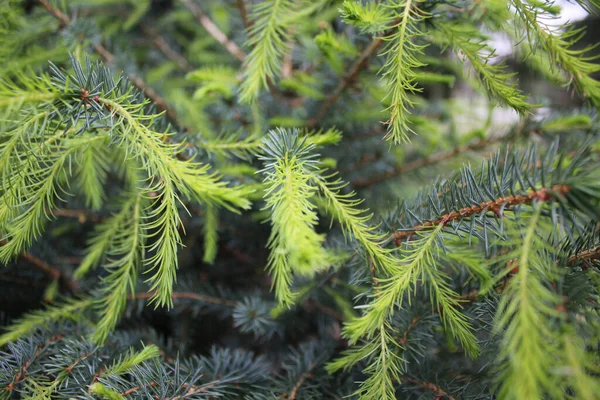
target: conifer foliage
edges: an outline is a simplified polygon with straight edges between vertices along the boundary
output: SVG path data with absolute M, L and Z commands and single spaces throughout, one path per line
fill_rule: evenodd
M 138 0 L 0 0 L 0 399 L 379 399 L 596 399 L 600 394 L 600 317 L 600 185 L 599 54 L 581 26 L 558 24 L 559 2 L 507 0 L 453 1 L 421 0 Z M 497 55 L 495 38 L 503 35 L 513 42 L 514 56 Z M 595 18 L 600 2 L 572 1 Z M 537 73 L 538 86 L 523 84 L 529 70 Z M 497 112 L 512 116 L 512 126 L 496 119 Z M 528 89 L 544 86 L 543 95 Z

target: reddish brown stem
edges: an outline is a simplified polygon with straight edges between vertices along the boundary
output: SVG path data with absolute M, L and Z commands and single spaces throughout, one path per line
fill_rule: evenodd
M 252 21 L 249 19 L 246 5 L 244 0 L 236 0 L 236 4 L 238 9 L 239 9 L 240 15 L 244 25 L 247 30 L 252 26 Z
M 290 392 L 289 395 L 288 395 L 283 398 L 287 398 L 286 397 L 290 400 L 296 400 L 300 388 L 306 379 L 311 377 L 312 376 L 311 372 L 314 367 L 314 363 L 311 363 L 308 368 L 308 371 L 304 373 L 300 376 Z
M 51 266 L 47 263 L 41 259 L 35 256 L 28 252 L 25 252 L 20 255 L 20 258 L 26 261 L 38 269 L 46 273 L 51 276 L 53 280 L 59 279 L 61 275 L 61 271 L 57 268 Z
M 568 260 L 568 264 L 571 265 L 577 262 L 582 261 L 591 261 L 600 259 L 600 246 L 598 246 L 593 248 L 585 250 L 572 256 Z
M 398 341 L 397 343 L 401 346 L 402 346 L 406 343 L 408 339 L 408 335 L 412 329 L 416 326 L 421 319 L 421 317 L 414 317 L 404 332 L 402 336 Z
M 390 235 L 394 239 L 396 246 L 400 246 L 403 240 L 409 238 L 418 231 L 424 228 L 438 226 L 440 223 L 445 225 L 449 223 L 476 215 L 486 210 L 498 213 L 503 206 L 513 206 L 530 203 L 536 199 L 545 201 L 557 194 L 564 195 L 570 190 L 569 186 L 563 185 L 557 185 L 550 188 L 543 188 L 531 192 L 527 195 L 520 195 L 503 197 L 459 210 L 445 214 L 433 221 L 428 221 L 415 226 L 411 229 L 395 232 Z
M 82 224 L 88 221 L 97 222 L 101 222 L 102 218 L 96 215 L 85 210 L 75 209 L 56 209 L 48 212 L 57 217 L 76 218 L 78 222 Z

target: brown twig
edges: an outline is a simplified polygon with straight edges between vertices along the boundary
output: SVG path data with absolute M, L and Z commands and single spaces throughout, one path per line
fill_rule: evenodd
M 415 385 L 432 393 L 437 396 L 446 396 L 447 399 L 452 400 L 456 399 L 441 388 L 433 383 L 421 381 L 415 378 L 408 376 L 404 376 L 399 379 L 403 382 L 409 383 Z
M 57 217 L 73 218 L 77 219 L 80 224 L 82 224 L 88 221 L 97 222 L 102 222 L 103 218 L 90 212 L 86 210 L 78 209 L 56 209 L 54 210 L 50 210 L 47 212 Z
M 570 265 L 574 264 L 580 261 L 591 261 L 600 259 L 600 245 L 590 249 L 585 250 L 570 257 L 567 262 Z
M 403 240 L 409 238 L 418 231 L 424 228 L 438 226 L 440 223 L 445 225 L 451 222 L 467 218 L 480 213 L 486 210 L 498 213 L 503 206 L 513 206 L 531 203 L 534 199 L 545 201 L 557 194 L 562 195 L 566 194 L 571 188 L 565 185 L 557 185 L 550 188 L 543 188 L 531 192 L 527 195 L 519 195 L 503 197 L 459 210 L 448 213 L 441 216 L 435 220 L 425 222 L 407 230 L 398 231 L 391 234 L 391 238 L 394 239 L 396 246 L 400 246 Z
M 398 175 L 413 171 L 420 168 L 438 163 L 449 159 L 461 154 L 471 151 L 477 151 L 485 148 L 522 135 L 528 136 L 537 132 L 535 129 L 524 133 L 523 130 L 525 124 L 523 120 L 508 134 L 480 140 L 472 143 L 457 146 L 447 151 L 442 152 L 426 157 L 421 158 L 397 167 L 390 171 L 368 178 L 357 179 L 351 182 L 355 188 L 361 188 L 375 184 L 386 180 Z
M 52 266 L 40 258 L 35 256 L 28 252 L 24 252 L 19 255 L 19 257 L 33 266 L 49 275 L 53 279 L 51 280 L 56 280 L 60 278 L 62 274 L 60 269 Z
M 47 9 L 52 15 L 60 21 L 63 26 L 67 26 L 70 22 L 70 18 L 65 14 L 51 5 L 47 0 L 39 0 L 39 1 L 43 7 Z
M 140 386 L 136 386 L 121 393 L 120 395 L 123 397 L 127 396 L 136 392 L 143 389 L 144 388 Z M 154 387 L 157 385 L 156 382 L 152 381 L 150 381 L 147 386 Z
M 404 332 L 402 336 L 397 342 L 400 346 L 402 346 L 407 342 L 409 333 L 418 323 L 421 319 L 422 317 L 418 316 L 413 318 L 411 322 L 407 327 Z
M 208 303 L 222 305 L 229 307 L 233 307 L 236 306 L 237 302 L 231 300 L 223 299 L 211 296 L 190 292 L 176 292 L 172 294 L 172 299 L 187 299 L 201 301 Z M 133 296 L 128 296 L 128 300 L 137 299 L 146 300 L 152 298 L 156 295 L 155 291 L 151 292 L 145 292 L 137 293 Z
M 247 30 L 253 25 L 252 21 L 249 19 L 246 5 L 244 0 L 236 0 L 236 4 L 238 9 L 239 9 L 240 15 L 244 25 Z
M 343 314 L 336 311 L 313 300 L 308 300 L 304 303 L 309 307 L 311 307 L 338 320 L 338 321 L 343 322 L 345 318 Z
M 211 36 L 219 43 L 224 46 L 229 53 L 240 61 L 243 62 L 246 56 L 246 54 L 242 51 L 240 47 L 227 37 L 209 17 L 191 0 L 180 0 L 183 4 L 194 16 Z
M 184 383 L 180 386 L 186 390 L 187 388 L 186 395 L 192 394 L 198 392 L 209 390 L 211 388 L 215 387 L 218 383 L 213 383 L 207 384 L 203 386 L 196 386 Z M 121 397 L 125 397 L 138 391 L 144 389 L 145 386 L 137 386 L 120 393 Z M 150 381 L 146 386 L 155 387 L 159 384 L 154 381 Z M 170 400 L 178 400 L 182 398 L 182 396 L 175 396 Z M 172 380 L 170 383 L 173 384 Z M 167 400 L 167 398 L 164 399 Z
M 431 156 L 421 158 L 397 167 L 392 170 L 372 177 L 353 180 L 352 185 L 356 188 L 361 188 L 375 184 L 389 179 L 395 176 L 403 174 L 420 168 L 438 163 L 468 151 L 474 151 L 479 150 L 505 139 L 504 137 L 485 140 L 480 140 L 470 144 L 458 146 L 448 151 L 438 153 Z
M 302 385 L 306 379 L 312 377 L 312 369 L 316 366 L 311 362 L 308 368 L 308 370 L 299 377 L 289 394 L 290 395 L 285 395 L 281 397 L 286 398 L 289 400 L 296 400 L 298 393 L 299 390 Z
M 61 341 L 63 338 L 62 334 L 58 334 L 52 336 L 47 340 L 39 345 L 37 347 L 34 357 L 27 359 L 21 366 L 19 371 L 11 382 L 5 387 L 4 391 L 9 392 L 15 390 L 18 383 L 28 377 L 27 369 L 38 356 L 51 344 L 55 342 Z
M 162 36 L 153 28 L 144 24 L 142 27 L 143 32 L 151 38 L 155 46 L 168 58 L 176 63 L 180 69 L 190 72 L 193 68 L 186 58 L 182 54 L 177 51 L 171 46 L 169 44 L 163 36 Z
M 354 63 L 335 89 L 325 100 L 323 104 L 319 108 L 319 110 L 315 117 L 308 122 L 308 126 L 312 128 L 316 126 L 319 122 L 327 113 L 331 107 L 335 104 L 339 97 L 346 88 L 355 81 L 362 69 L 367 65 L 368 61 L 383 44 L 384 40 L 381 38 L 377 38 L 371 42 Z

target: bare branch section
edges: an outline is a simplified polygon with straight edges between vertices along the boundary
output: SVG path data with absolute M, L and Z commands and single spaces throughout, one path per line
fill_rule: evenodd
M 433 394 L 439 398 L 445 398 L 449 400 L 455 400 L 455 398 L 449 394 L 444 390 L 440 387 L 434 383 L 421 381 L 412 377 L 406 376 L 401 377 L 401 382 L 417 386 Z
M 534 130 L 523 132 L 524 123 L 520 122 L 510 133 L 504 135 L 478 140 L 474 142 L 457 146 L 449 150 L 415 160 L 399 166 L 389 171 L 371 177 L 363 178 L 359 178 L 352 181 L 352 185 L 358 189 L 370 186 L 392 178 L 399 175 L 416 170 L 423 167 L 433 165 L 447 160 L 470 151 L 478 151 L 490 146 L 509 140 L 522 135 L 527 136 L 537 131 Z M 358 168 L 372 161 L 378 161 L 377 157 L 371 157 L 358 164 Z
M 296 400 L 300 389 L 302 385 L 306 379 L 312 377 L 312 371 L 315 367 L 314 363 L 310 363 L 308 370 L 299 377 L 292 389 L 292 390 L 287 397 L 290 400 Z
M 243 63 L 246 55 L 241 48 L 225 35 L 211 19 L 191 0 L 181 0 L 182 4 L 188 9 L 212 37 L 219 43 L 224 46 L 229 53 Z
M 319 109 L 319 111 L 315 117 L 308 121 L 308 126 L 314 128 L 325 116 L 331 108 L 337 101 L 346 88 L 352 84 L 357 78 L 359 74 L 368 64 L 369 60 L 385 42 L 386 38 L 393 34 L 393 29 L 388 29 L 382 36 L 374 38 L 367 48 L 363 51 L 359 57 L 352 65 L 342 80 L 334 90 L 331 95 L 329 95 Z M 396 19 L 391 26 L 395 26 L 400 20 Z
M 23 252 L 19 257 L 41 271 L 42 271 L 48 275 L 54 280 L 61 278 L 61 271 L 57 268 L 50 265 L 46 262 L 38 257 L 35 256 L 28 252 Z
M 358 59 L 356 60 L 342 80 L 334 90 L 331 95 L 329 95 L 319 109 L 319 111 L 315 117 L 307 123 L 310 128 L 315 127 L 323 118 L 334 104 L 336 103 L 338 99 L 345 89 L 355 81 L 361 70 L 367 66 L 369 60 L 384 43 L 383 39 L 377 38 L 370 43 L 368 47 L 364 50 Z
M 146 35 L 147 35 L 152 39 L 153 43 L 164 55 L 177 64 L 179 68 L 185 71 L 190 72 L 194 69 L 193 68 L 185 57 L 171 46 L 163 36 L 158 33 L 155 29 L 151 27 L 146 25 L 142 25 L 142 29 Z
M 252 21 L 249 19 L 248 14 L 247 8 L 244 0 L 236 0 L 236 4 L 238 9 L 239 9 L 240 15 L 244 25 L 247 30 L 252 26 Z
M 370 186 L 374 184 L 379 183 L 405 173 L 413 171 L 426 166 L 433 165 L 469 151 L 474 151 L 481 150 L 491 145 L 506 139 L 506 136 L 487 140 L 480 140 L 476 142 L 465 145 L 458 146 L 444 152 L 437 153 L 431 156 L 421 158 L 397 167 L 387 172 L 376 175 L 372 177 L 356 179 L 352 181 L 352 185 L 356 188 L 362 188 Z

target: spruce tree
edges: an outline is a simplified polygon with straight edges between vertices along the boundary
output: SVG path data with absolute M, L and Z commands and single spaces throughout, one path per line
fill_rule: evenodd
M 0 0 L 0 399 L 428 399 L 597 399 L 600 395 L 600 224 L 600 80 L 599 51 L 580 26 L 557 23 L 562 11 L 558 2 L 541 0 Z M 576 0 L 592 19 L 600 8 L 599 0 Z M 498 37 L 510 44 L 510 55 L 497 55 Z M 543 86 L 550 97 L 529 89 Z

